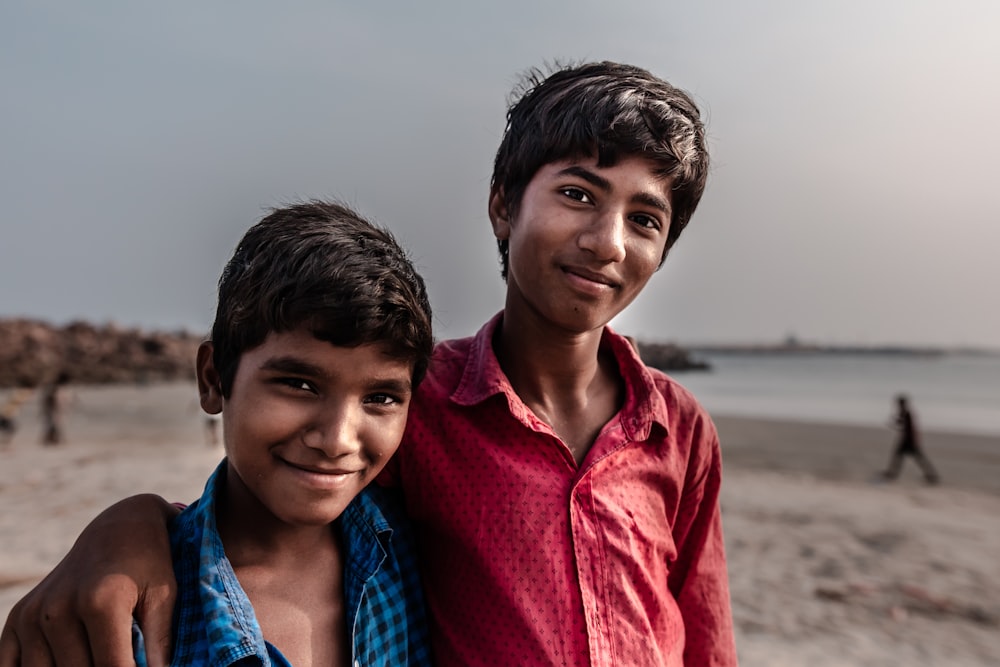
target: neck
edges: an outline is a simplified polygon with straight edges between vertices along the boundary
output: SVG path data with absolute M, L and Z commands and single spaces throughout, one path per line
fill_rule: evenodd
M 317 554 L 338 549 L 333 525 L 303 526 L 286 523 L 274 515 L 248 490 L 234 471 L 229 469 L 217 500 L 216 511 L 216 523 L 227 554 L 235 569 L 247 564 L 279 566 L 284 563 L 300 563 L 303 552 Z
M 562 330 L 532 318 L 518 317 L 516 312 L 508 307 L 494 335 L 493 347 L 501 367 L 510 380 L 515 392 L 522 397 L 554 390 L 565 391 L 588 385 L 599 372 L 599 351 L 603 328 L 580 333 Z
M 581 463 L 600 431 L 619 409 L 625 394 L 616 361 L 610 352 L 601 354 L 600 346 L 603 328 L 581 333 L 573 333 L 538 325 L 535 320 L 510 318 L 506 312 L 494 336 L 493 347 L 501 367 L 508 378 L 514 391 L 536 416 L 549 425 L 567 447 L 577 463 Z
M 331 525 L 297 526 L 283 522 L 259 502 L 230 467 L 218 500 L 216 516 L 225 551 L 240 584 L 250 602 L 264 638 L 281 651 L 292 665 L 350 665 L 351 644 L 343 583 L 344 561 L 339 540 Z

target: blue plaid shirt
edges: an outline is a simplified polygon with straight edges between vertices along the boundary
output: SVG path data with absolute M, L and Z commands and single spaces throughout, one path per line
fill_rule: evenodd
M 352 640 L 352 664 L 356 666 L 430 665 L 430 654 L 424 605 L 410 529 L 395 491 L 371 485 L 354 499 L 335 524 L 340 533 L 345 552 L 344 580 L 346 612 Z M 173 522 L 170 530 L 178 594 L 174 617 L 174 655 L 171 665 L 270 665 L 283 666 L 290 665 L 276 648 L 264 640 L 252 607 L 224 553 L 215 518 L 215 500 L 220 481 L 226 476 L 225 459 L 208 480 L 202 497 L 183 511 Z M 141 634 L 134 624 L 136 665 L 145 667 L 145 652 Z

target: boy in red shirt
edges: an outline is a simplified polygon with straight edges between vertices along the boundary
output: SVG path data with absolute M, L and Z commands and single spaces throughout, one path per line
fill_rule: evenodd
M 686 94 L 639 67 L 603 62 L 562 69 L 545 78 L 529 74 L 523 93 L 508 110 L 508 125 L 496 158 L 488 209 L 507 286 L 505 307 L 472 338 L 439 343 L 426 378 L 413 400 L 405 439 L 383 482 L 401 484 L 418 536 L 436 663 L 444 665 L 736 665 L 718 498 L 721 472 L 718 438 L 709 417 L 688 392 L 660 372 L 644 366 L 627 340 L 606 326 L 643 290 L 688 222 L 704 190 L 709 161 L 698 109 Z M 163 501 L 141 498 L 115 507 L 97 520 L 54 574 L 13 611 L 0 642 L 0 667 L 16 665 L 17 647 L 48 645 L 58 664 L 89 651 L 101 663 L 123 658 L 128 647 L 127 625 L 135 606 L 140 623 L 162 631 L 169 624 L 170 558 L 147 545 L 165 543 L 162 517 L 172 511 Z M 61 640 L 53 628 L 63 623 L 85 628 L 91 644 Z M 127 522 L 132 540 L 117 537 Z

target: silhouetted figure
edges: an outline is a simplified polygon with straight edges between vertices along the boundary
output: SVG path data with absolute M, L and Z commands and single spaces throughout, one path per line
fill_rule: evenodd
M 27 388 L 20 388 L 13 391 L 4 404 L 0 408 L 0 447 L 5 448 L 8 446 L 17 430 L 17 423 L 16 416 L 22 404 L 30 397 L 32 390 Z
M 898 476 L 905 456 L 911 456 L 921 468 L 928 484 L 935 484 L 939 482 L 939 476 L 931 463 L 919 446 L 918 437 L 914 416 L 909 407 L 907 396 L 900 394 L 897 398 L 897 413 L 895 417 L 895 424 L 899 432 L 899 440 L 890 460 L 887 470 L 883 473 L 883 477 L 888 480 L 895 480 Z
M 62 424 L 65 399 L 65 386 L 69 381 L 69 375 L 64 371 L 59 373 L 54 381 L 44 386 L 41 391 L 41 415 L 43 423 L 43 433 L 42 442 L 46 445 L 55 445 L 63 442 L 63 433 Z
M 16 423 L 12 418 L 0 413 L 0 446 L 6 447 L 12 438 L 16 429 Z
M 221 414 L 207 414 L 203 415 L 205 431 L 205 441 L 208 446 L 215 446 L 220 443 L 219 434 L 221 419 Z

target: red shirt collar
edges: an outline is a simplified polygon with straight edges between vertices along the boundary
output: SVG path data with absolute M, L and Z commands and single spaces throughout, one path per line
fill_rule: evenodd
M 620 374 L 625 379 L 626 395 L 624 404 L 618 416 L 630 439 L 642 441 L 648 439 L 654 423 L 667 432 L 667 409 L 662 394 L 656 390 L 655 372 L 646 367 L 629 341 L 606 325 L 600 345 L 602 349 L 610 348 L 616 359 Z M 450 398 L 455 404 L 469 406 L 478 404 L 497 394 L 505 395 L 511 415 L 529 425 L 533 418 L 530 410 L 515 393 L 509 380 L 501 368 L 492 346 L 493 337 L 503 317 L 503 310 L 489 320 L 472 339 L 462 377 Z

